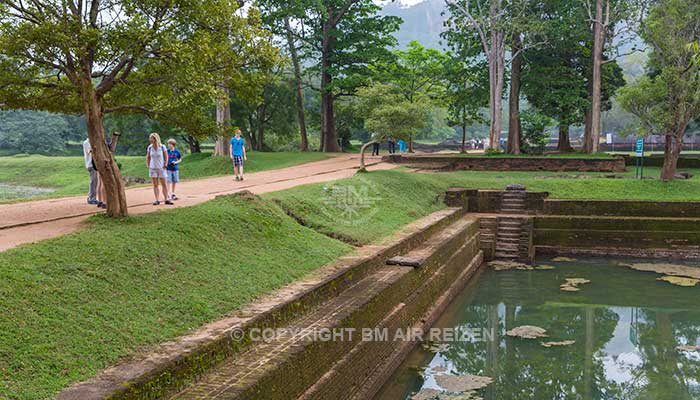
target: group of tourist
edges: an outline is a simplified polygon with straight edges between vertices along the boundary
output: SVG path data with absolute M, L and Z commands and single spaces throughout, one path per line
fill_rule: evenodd
M 399 139 L 398 142 L 395 138 L 391 137 L 387 139 L 387 143 L 388 149 L 389 154 L 396 154 L 396 145 L 398 144 L 399 148 L 399 152 L 401 153 L 405 152 L 406 144 L 403 139 Z M 375 141 L 372 145 L 372 156 L 379 156 L 380 146 L 381 145 L 380 141 Z
M 154 200 L 153 205 L 161 205 L 160 198 L 161 194 L 165 205 L 174 205 L 173 201 L 179 199 L 175 193 L 176 186 L 179 181 L 179 166 L 182 161 L 182 154 L 176 149 L 177 142 L 174 138 L 167 139 L 167 147 L 162 144 L 159 133 L 150 133 L 149 138 L 149 144 L 146 150 L 146 164 L 153 186 Z M 93 151 L 88 138 L 83 143 L 83 149 L 85 166 L 90 176 L 90 182 L 87 203 L 102 208 L 106 208 L 106 195 L 103 183 L 99 176 L 93 156 Z M 234 134 L 230 141 L 230 152 L 229 157 L 233 164 L 235 181 L 242 181 L 244 162 L 247 158 L 245 147 L 245 140 L 241 135 L 240 129 L 235 129 Z M 108 148 L 112 151 L 111 144 L 107 143 Z

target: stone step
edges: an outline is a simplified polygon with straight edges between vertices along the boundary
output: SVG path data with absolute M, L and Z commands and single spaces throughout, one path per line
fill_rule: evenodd
M 274 335 L 266 341 L 253 341 L 248 348 L 226 360 L 204 375 L 196 382 L 174 395 L 170 399 L 287 399 L 296 398 L 307 389 L 308 382 L 317 380 L 356 345 L 357 337 L 351 341 L 319 339 L 319 335 L 338 332 L 343 333 L 340 327 L 374 327 L 397 307 L 397 302 L 423 285 L 426 278 L 437 273 L 440 267 L 466 246 L 467 238 L 471 238 L 469 252 L 476 252 L 478 227 L 474 218 L 464 217 L 430 236 L 414 249 L 391 259 L 394 263 L 403 265 L 387 265 L 379 266 L 365 277 L 333 298 L 321 304 L 315 309 L 274 331 Z M 296 374 L 301 374 L 298 379 L 289 379 Z M 421 273 L 413 272 L 416 268 L 420 268 Z
M 475 224 L 475 220 L 468 218 L 463 218 L 445 228 L 445 229 L 432 236 L 415 248 L 407 253 L 395 256 L 387 260 L 387 265 L 399 265 L 417 268 L 423 267 L 429 263 L 438 264 L 442 262 L 462 245 L 468 235 L 476 233 Z
M 524 210 L 518 209 L 502 209 L 501 208 L 500 213 L 507 214 L 525 214 Z
M 388 379 L 387 372 L 395 370 L 399 362 L 405 357 L 412 346 L 409 342 L 391 340 L 389 345 L 376 340 L 365 340 L 359 342 L 353 349 L 319 380 L 295 400 L 364 400 L 373 398 L 378 384 L 384 383 Z M 376 329 L 381 330 L 385 329 L 389 332 L 395 332 L 399 329 L 405 329 L 407 317 L 413 314 L 410 309 L 426 303 L 430 304 L 430 310 L 412 326 L 417 329 L 425 329 L 442 311 L 463 286 L 464 282 L 477 270 L 483 259 L 479 256 L 468 262 L 477 238 L 472 238 L 430 276 L 424 278 L 423 285 L 408 296 L 396 309 L 377 325 Z M 457 282 L 446 293 L 439 289 L 445 286 L 445 282 Z M 380 360 L 375 365 L 368 365 L 367 359 Z M 358 383 L 357 376 L 366 378 Z
M 520 244 L 520 237 L 499 237 L 498 240 L 499 243 L 512 244 Z
M 495 254 L 495 258 L 500 259 L 518 259 L 519 257 L 520 256 L 516 253 L 512 253 L 496 252 Z
M 293 321 L 288 326 L 275 330 L 269 341 L 258 341 L 253 343 L 249 349 L 225 361 L 197 382 L 172 397 L 172 399 L 207 399 L 211 398 L 234 399 L 246 399 L 255 398 L 256 386 L 264 382 L 275 382 L 276 372 L 281 372 L 281 366 L 295 364 L 294 358 L 308 348 L 319 343 L 314 336 L 335 328 L 370 305 L 379 294 L 413 269 L 407 267 L 396 266 L 381 268 L 335 298 L 325 303 L 315 311 Z M 267 365 L 272 367 L 262 368 Z

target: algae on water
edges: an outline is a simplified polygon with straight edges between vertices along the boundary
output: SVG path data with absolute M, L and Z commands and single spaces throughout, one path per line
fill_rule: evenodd
M 619 263 L 618 265 L 630 268 L 638 271 L 649 272 L 655 272 L 661 274 L 672 276 L 677 276 L 689 278 L 700 279 L 700 268 L 683 265 L 666 263 Z
M 552 261 L 557 262 L 571 262 L 576 261 L 576 259 L 568 257 L 560 256 L 552 259 Z
M 494 379 L 484 376 L 472 375 L 466 374 L 468 375 L 438 375 L 435 377 L 436 381 L 440 387 L 449 392 L 467 392 L 477 390 L 485 387 L 492 383 Z
M 566 278 L 566 282 L 564 284 L 560 285 L 560 290 L 563 291 L 573 292 L 578 291 L 580 290 L 579 286 L 585 284 L 590 283 L 590 280 L 583 278 Z
M 656 279 L 661 281 L 665 281 L 678 286 L 689 287 L 696 286 L 700 281 L 699 279 L 691 278 L 676 276 L 667 275 Z
M 563 341 L 555 342 L 557 341 L 548 342 L 541 342 L 541 345 L 548 348 L 550 347 L 554 347 L 567 346 L 575 344 L 577 342 L 574 340 L 565 340 Z
M 517 327 L 506 332 L 507 336 L 523 338 L 524 339 L 535 339 L 543 337 L 547 337 L 546 330 L 540 327 L 534 326 L 526 325 Z

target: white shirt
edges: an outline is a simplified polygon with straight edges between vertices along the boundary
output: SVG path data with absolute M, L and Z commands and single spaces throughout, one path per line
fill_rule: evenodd
M 149 168 L 152 169 L 164 169 L 166 165 L 165 162 L 164 153 L 166 150 L 165 146 L 161 144 L 160 148 L 157 148 L 152 145 L 148 146 L 147 150 L 150 155 L 150 159 Z
M 85 168 L 88 169 L 92 168 L 92 163 L 93 159 L 92 155 L 91 146 L 88 138 L 83 143 L 83 149 L 85 165 Z

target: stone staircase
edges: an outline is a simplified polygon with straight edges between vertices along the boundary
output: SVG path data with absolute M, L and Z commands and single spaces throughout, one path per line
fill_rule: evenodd
M 460 290 L 481 264 L 481 253 L 478 248 L 479 223 L 476 219 L 463 216 L 401 253 L 388 259 L 334 297 L 328 299 L 307 312 L 299 312 L 297 317 L 275 330 L 277 334 L 264 341 L 253 341 L 247 349 L 227 359 L 176 394 L 170 399 L 264 399 L 268 400 L 309 399 L 330 400 L 370 398 L 415 343 L 398 341 L 362 340 L 362 329 L 367 328 L 394 333 L 399 329 L 427 326 Z M 322 335 L 328 332 L 341 335 L 332 340 L 324 340 Z
M 516 260 L 522 258 L 521 245 L 523 234 L 524 219 L 519 217 L 498 217 L 497 224 L 495 258 L 500 259 Z M 525 187 L 521 185 L 509 185 L 503 193 L 501 201 L 500 214 L 527 214 L 525 198 L 526 200 L 526 194 Z

